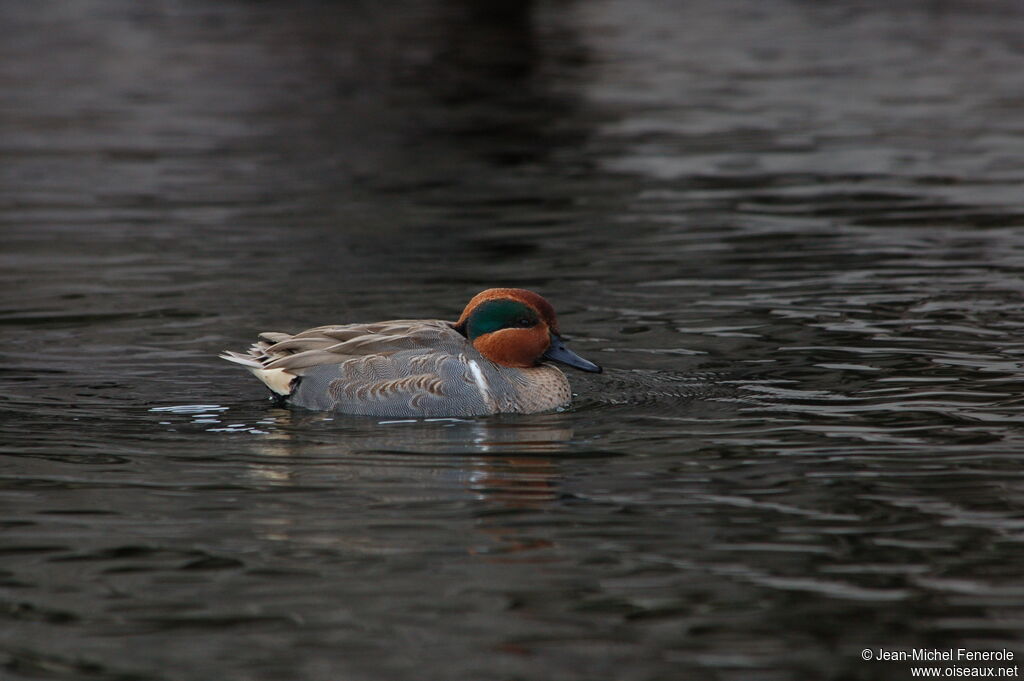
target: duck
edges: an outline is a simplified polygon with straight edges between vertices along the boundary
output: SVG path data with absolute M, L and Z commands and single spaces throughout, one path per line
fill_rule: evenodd
M 474 295 L 455 322 L 433 319 L 409 319 L 315 327 L 296 334 L 263 331 L 246 353 L 225 351 L 219 357 L 245 367 L 271 390 L 273 399 L 284 405 L 356 415 L 397 418 L 470 417 L 508 413 L 527 414 L 561 410 L 571 405 L 572 396 L 569 381 L 556 364 L 594 373 L 603 372 L 600 366 L 576 354 L 565 345 L 553 306 L 538 293 L 520 288 L 491 288 Z

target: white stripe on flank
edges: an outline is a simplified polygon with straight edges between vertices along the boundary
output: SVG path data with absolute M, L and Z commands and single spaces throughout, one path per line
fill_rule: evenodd
M 482 396 L 486 398 L 486 394 L 488 390 L 488 387 L 482 371 L 478 364 L 475 360 L 469 360 L 468 363 L 475 382 Z
M 490 394 L 490 391 L 482 370 L 475 360 L 469 359 L 468 364 L 475 383 L 485 403 L 490 407 L 493 405 L 493 399 Z

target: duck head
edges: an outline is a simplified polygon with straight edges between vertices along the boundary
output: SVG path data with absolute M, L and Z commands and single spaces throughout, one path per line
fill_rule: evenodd
M 560 335 L 554 309 L 542 296 L 524 289 L 498 288 L 483 291 L 470 300 L 459 319 L 453 326 L 484 356 L 498 364 L 509 367 L 522 368 L 534 367 L 547 359 L 588 372 L 602 372 L 601 367 L 581 357 L 565 347 Z

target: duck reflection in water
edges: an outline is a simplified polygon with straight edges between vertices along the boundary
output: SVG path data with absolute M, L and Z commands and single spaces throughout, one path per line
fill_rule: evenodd
M 262 461 L 248 465 L 247 474 L 257 484 L 287 485 L 315 490 L 330 489 L 349 493 L 326 495 L 336 510 L 312 523 L 299 525 L 284 517 L 264 520 L 267 539 L 310 542 L 320 546 L 342 546 L 363 553 L 402 551 L 401 547 L 380 545 L 381 537 L 373 532 L 373 517 L 384 508 L 389 519 L 397 508 L 441 501 L 478 507 L 465 514 L 474 520 L 473 533 L 467 534 L 463 551 L 495 561 L 549 561 L 544 555 L 528 556 L 528 552 L 551 547 L 550 541 L 530 537 L 519 523 L 511 523 L 508 518 L 547 508 L 563 496 L 561 454 L 569 453 L 573 439 L 572 416 L 560 413 L 521 417 L 494 417 L 486 419 L 441 419 L 394 421 L 334 418 L 330 415 L 278 409 L 267 416 L 275 422 L 266 434 L 257 436 L 249 445 Z M 350 523 L 337 521 L 357 512 L 367 520 L 354 529 Z M 363 499 L 359 509 L 344 508 L 355 499 Z M 344 428 L 342 438 L 336 428 Z

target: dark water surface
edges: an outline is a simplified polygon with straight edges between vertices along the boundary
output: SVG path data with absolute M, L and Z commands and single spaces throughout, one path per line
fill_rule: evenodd
M 1016 2 L 617 1 L 498 4 L 83 0 L 75 3 L 0 3 L 0 679 L 158 681 L 910 679 L 910 663 L 861 661 L 863 648 L 1010 649 L 1024 654 L 1024 337 L 1024 8 Z M 578 399 L 571 412 L 536 416 L 390 423 L 273 408 L 252 376 L 214 357 L 222 349 L 244 347 L 258 331 L 401 317 L 455 317 L 470 295 L 495 284 L 533 287 L 554 302 L 576 350 L 607 367 L 604 375 L 571 374 Z

